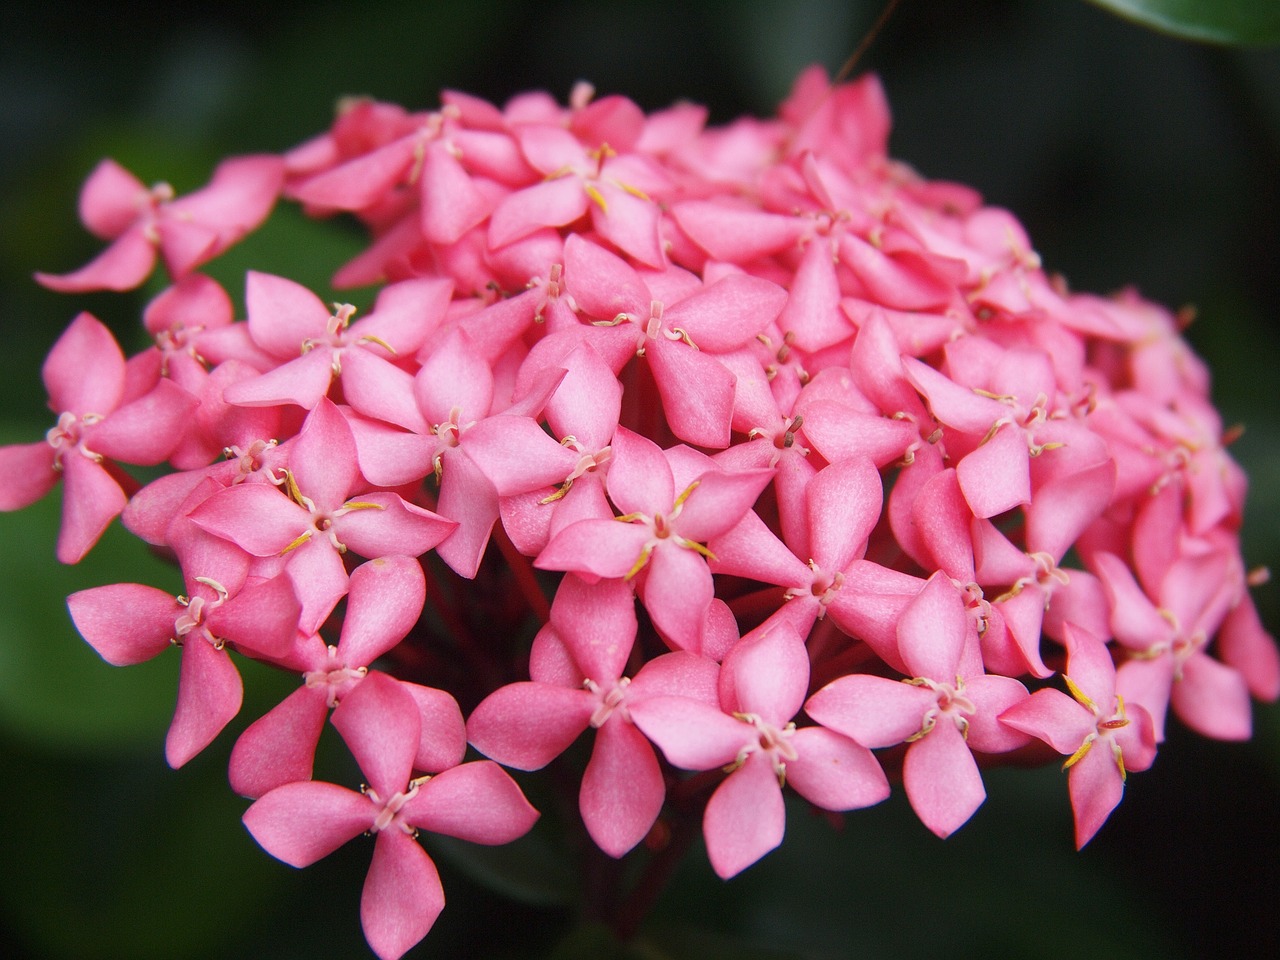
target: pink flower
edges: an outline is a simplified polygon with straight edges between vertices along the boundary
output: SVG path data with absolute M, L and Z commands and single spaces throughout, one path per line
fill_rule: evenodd
M 148 189 L 130 173 L 110 159 L 101 161 L 84 185 L 80 199 L 80 219 L 92 233 L 113 243 L 87 266 L 65 275 L 36 273 L 37 281 L 59 292 L 78 292 L 107 289 L 121 291 L 137 287 L 150 275 L 159 251 L 173 280 L 179 280 L 194 269 L 222 253 L 266 218 L 280 190 L 283 171 L 282 160 L 268 155 L 229 159 L 218 166 L 208 186 L 176 200 L 172 187 L 163 182 Z
M 613 520 L 585 519 L 566 527 L 544 549 L 534 564 L 543 569 L 572 571 L 589 578 L 632 578 L 645 571 L 640 594 L 654 622 L 676 648 L 696 650 L 714 590 L 707 564 L 705 543 L 733 525 L 751 506 L 772 475 L 766 469 L 728 473 L 677 448 L 666 452 L 639 435 L 620 427 L 614 435 L 608 485 L 610 500 L 625 513 Z M 677 495 L 677 471 L 680 477 L 680 491 Z
M 802 638 L 787 625 L 743 638 L 726 657 L 721 674 L 719 707 L 684 696 L 653 697 L 631 706 L 632 719 L 661 748 L 671 764 L 695 771 L 725 767 L 729 774 L 707 803 L 703 830 L 712 867 L 721 878 L 732 877 L 781 844 L 786 822 L 781 788 L 788 783 L 809 801 L 826 810 L 843 811 L 874 805 L 888 796 L 889 786 L 878 763 L 866 748 L 822 725 L 797 729 L 793 721 L 808 688 L 809 662 Z
M 361 921 L 368 944 L 382 960 L 396 960 L 427 934 L 444 906 L 444 895 L 433 861 L 414 840 L 419 828 L 483 844 L 506 844 L 527 832 L 538 816 L 514 782 L 494 763 L 483 761 L 454 766 L 437 775 L 413 777 L 413 763 L 422 721 L 410 695 L 391 678 L 372 673 L 334 710 L 333 721 L 369 782 L 359 793 L 330 783 L 303 781 L 278 786 L 253 803 L 242 818 L 250 833 L 270 854 L 297 868 L 308 866 L 364 832 L 375 835 L 374 854 L 361 899 Z
M 667 790 L 652 747 L 631 721 L 630 708 L 647 698 L 678 693 L 714 704 L 717 665 L 708 659 L 680 651 L 652 659 L 631 679 L 622 675 L 637 631 L 631 590 L 620 580 L 603 580 L 591 585 L 571 574 L 563 579 L 551 609 L 551 624 L 535 638 L 530 667 L 532 681 L 500 687 L 479 704 L 467 723 L 469 741 L 482 753 L 506 765 L 525 770 L 540 769 L 566 749 L 588 727 L 597 730 L 592 755 L 583 775 L 578 801 L 585 826 L 595 843 L 610 856 L 621 857 L 645 837 L 658 817 Z
M 134 482 L 112 461 L 151 466 L 162 462 L 182 440 L 184 424 L 198 401 L 175 383 L 163 379 L 142 395 L 131 395 L 126 360 L 110 331 L 90 314 L 81 313 L 55 343 L 41 372 L 57 422 L 41 443 L 0 448 L 0 510 L 15 510 L 33 503 L 64 478 L 63 515 L 57 550 L 58 560 L 69 564 L 78 562 L 98 540 L 112 519 L 122 511 Z
M 256 558 L 283 558 L 303 601 L 302 629 L 313 631 L 347 590 L 347 574 L 341 559 L 349 547 L 365 557 L 399 554 L 415 556 L 439 544 L 452 530 L 454 524 L 391 493 L 369 490 L 359 475 L 350 427 L 331 402 L 324 398 L 311 413 L 290 452 L 287 479 L 283 490 L 271 484 L 238 484 L 219 491 L 195 508 L 191 519 L 205 530 L 231 541 Z
M 301 608 L 286 576 L 253 583 L 248 581 L 248 560 L 237 548 L 196 528 L 188 519 L 178 517 L 169 538 L 184 570 L 187 594 L 178 597 L 142 584 L 120 583 L 83 590 L 68 597 L 68 607 L 78 631 L 104 659 L 117 666 L 147 661 L 175 644 L 183 650 L 175 714 L 166 741 L 166 756 L 171 766 L 180 767 L 206 747 L 240 710 L 243 684 L 230 656 L 227 644 L 244 653 L 270 659 L 283 656 L 293 643 Z
M 1116 671 L 1107 647 L 1089 633 L 1071 630 L 1067 669 L 1063 677 L 1071 696 L 1052 688 L 1041 689 L 1002 712 L 999 721 L 1042 740 L 1068 757 L 1062 768 L 1069 771 L 1068 783 L 1075 820 L 1076 846 L 1081 849 L 1092 838 L 1121 799 L 1127 771 L 1149 769 L 1156 755 L 1156 737 L 1151 717 L 1141 705 L 1127 704 L 1116 692 Z
M 812 718 L 872 749 L 907 742 L 903 782 L 913 809 L 928 828 L 941 837 L 948 836 L 968 820 L 985 798 L 985 790 L 972 751 L 1000 754 L 1022 745 L 1026 740 L 996 722 L 1001 712 L 1028 695 L 1019 681 L 984 673 L 977 652 L 975 631 L 956 588 L 944 575 L 935 574 L 901 616 L 897 630 L 901 655 L 913 676 L 901 682 L 870 675 L 850 675 L 834 680 L 809 698 L 804 707 Z
M 228 777 L 233 788 L 243 796 L 258 797 L 286 782 L 311 779 L 314 755 L 325 717 L 368 676 L 372 664 L 403 640 L 421 616 L 426 585 L 417 559 L 406 557 L 390 557 L 371 560 L 353 570 L 338 644 L 327 646 L 318 634 L 299 638 L 288 651 L 275 654 L 275 663 L 301 673 L 304 685 L 242 732 L 231 754 Z M 415 768 L 436 773 L 461 762 L 465 748 L 459 707 L 450 694 L 425 686 L 398 681 L 410 693 L 423 718 L 422 737 L 415 758 Z

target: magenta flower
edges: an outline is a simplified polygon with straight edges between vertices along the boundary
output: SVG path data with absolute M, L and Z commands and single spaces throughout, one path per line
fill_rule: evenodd
M 413 776 L 416 745 L 421 741 L 421 718 L 411 696 L 391 678 L 376 673 L 368 676 L 334 711 L 333 721 L 369 782 L 360 792 L 324 782 L 302 781 L 278 786 L 253 803 L 242 819 L 252 835 L 270 854 L 295 867 L 308 866 L 364 832 L 375 835 L 374 854 L 361 899 L 361 921 L 368 944 L 382 960 L 395 960 L 425 936 L 444 907 L 444 895 L 434 863 L 414 839 L 420 829 L 485 844 L 505 844 L 528 832 L 538 815 L 515 784 L 497 765 L 486 761 L 456 765 L 435 776 Z
M 629 940 L 700 825 L 713 871 L 732 878 L 782 843 L 786 784 L 829 816 L 882 801 L 890 789 L 873 750 L 892 749 L 911 806 L 929 831 L 946 838 L 984 803 L 983 768 L 1064 753 L 1078 846 L 1090 841 L 1121 797 L 1126 771 L 1151 765 L 1169 707 L 1199 734 L 1241 740 L 1251 733 L 1250 699 L 1280 696 L 1280 654 L 1248 592 L 1268 579 L 1241 558 L 1245 482 L 1209 393 L 1209 372 L 1181 338 L 1179 317 L 1127 290 L 1108 299 L 1073 293 L 1043 267 L 1019 221 L 962 185 L 926 180 L 886 155 L 890 113 L 876 78 L 832 85 L 818 67 L 803 73 L 775 118 L 706 128 L 707 111 L 685 103 L 649 115 L 623 96 L 521 94 L 500 106 L 451 90 L 428 112 L 358 98 L 341 102 L 331 128 L 282 156 L 228 159 L 206 187 L 180 199 L 104 160 L 89 177 L 79 203 L 83 222 L 111 245 L 84 269 L 39 279 L 54 290 L 131 289 L 163 258 L 172 282 L 143 311 L 148 347 L 128 359 L 104 325 L 82 313 L 56 342 L 42 370 L 56 422 L 43 443 L 0 447 L 0 510 L 28 505 L 65 478 L 58 558 L 76 562 L 120 513 L 125 527 L 180 567 L 183 596 L 132 582 L 82 589 L 67 601 L 77 628 L 106 661 L 129 665 L 181 647 L 178 696 L 165 754 L 176 767 L 204 748 L 241 708 L 240 656 L 293 673 L 296 689 L 243 731 L 230 754 L 231 786 L 252 799 L 244 823 L 267 851 L 301 867 L 364 832 L 375 836 L 360 914 L 375 954 L 398 959 L 429 931 L 444 903 L 434 863 L 411 838 L 420 828 L 490 844 L 521 836 L 538 816 L 499 763 L 527 771 L 558 807 L 582 815 L 588 916 Z M 332 307 L 289 278 L 250 270 L 242 322 L 220 284 L 193 271 L 258 225 L 281 191 L 315 217 L 344 212 L 369 238 L 331 282 L 373 289 Z M 310 778 L 328 715 L 369 782 L 360 793 Z M 463 764 L 468 743 L 492 759 Z

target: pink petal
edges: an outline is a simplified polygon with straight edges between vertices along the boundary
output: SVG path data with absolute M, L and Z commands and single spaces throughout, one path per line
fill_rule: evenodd
M 64 564 L 78 563 L 96 543 L 111 522 L 124 508 L 127 498 L 116 480 L 99 464 L 74 451 L 63 458 L 63 484 L 62 519 L 56 550 L 57 559 Z
M 800 708 L 808 691 L 810 671 L 809 657 L 802 637 L 793 629 L 784 627 L 748 634 L 726 656 L 720 675 L 721 702 L 730 712 L 756 714 L 771 725 L 781 727 L 791 721 Z
M 385 800 L 404 789 L 410 777 L 419 739 L 421 722 L 415 702 L 396 680 L 377 671 L 369 673 L 342 701 L 332 714 L 332 722 L 342 736 L 372 788 Z
M 104 416 L 117 409 L 124 396 L 126 374 L 124 355 L 111 332 L 91 314 L 81 312 L 55 342 L 42 366 L 42 378 L 49 395 L 49 406 L 56 412 L 70 411 L 80 416 L 92 413 Z
M 587 727 L 595 707 L 593 698 L 586 690 L 529 682 L 520 682 L 501 687 L 485 698 L 472 713 L 467 723 L 468 740 L 482 753 L 507 766 L 525 770 L 539 769 L 561 754 Z
M 825 571 L 841 571 L 864 552 L 868 538 L 879 518 L 883 501 L 883 487 L 879 473 L 871 462 L 864 458 L 857 458 L 830 465 L 819 471 L 807 488 L 809 524 L 809 549 L 813 557 Z
M 569 476 L 580 459 L 580 454 L 556 441 L 531 417 L 495 416 L 479 422 L 466 432 L 465 442 L 467 454 L 493 484 L 499 496 L 512 496 L 559 484 Z
M 82 187 L 78 205 L 79 215 L 86 228 L 101 239 L 108 240 L 116 238 L 137 221 L 141 211 L 140 204 L 150 200 L 149 191 L 134 175 L 110 158 L 104 158 L 95 167 Z
M 739 209 L 720 202 L 692 201 L 675 205 L 671 212 L 678 225 L 700 246 L 716 259 L 732 263 L 747 263 L 770 255 L 796 244 L 805 227 L 802 219 L 749 208 Z
M 1223 661 L 1241 672 L 1253 696 L 1265 701 L 1275 701 L 1280 694 L 1280 656 L 1275 641 L 1265 629 L 1251 597 L 1246 594 L 1225 618 L 1217 640 L 1219 654 Z
M 176 281 L 181 280 L 192 270 L 216 256 L 219 251 L 220 234 L 218 229 L 211 225 L 169 215 L 161 215 L 156 226 L 159 237 L 159 249 L 171 278 Z
M 498 204 L 490 217 L 489 244 L 492 249 L 497 249 L 525 237 L 546 226 L 562 226 L 577 219 L 587 211 L 588 199 L 581 182 L 575 175 L 544 181 L 511 194 Z
M 617 579 L 602 580 L 591 584 L 571 574 L 562 579 L 551 608 L 551 622 L 583 676 L 601 684 L 611 683 L 621 677 L 631 651 L 637 628 L 637 620 L 632 592 L 627 584 Z
M 14 511 L 35 503 L 54 487 L 61 475 L 54 467 L 54 450 L 46 441 L 42 440 L 35 443 L 0 447 L 0 511 Z
M 898 645 L 904 660 L 914 676 L 950 683 L 956 676 L 969 628 L 969 619 L 959 593 L 948 577 L 942 574 L 935 574 L 903 612 L 897 627 Z
M 1080 747 L 1086 737 L 1095 731 L 1096 719 L 1091 712 L 1068 695 L 1051 688 L 1045 688 L 1012 705 L 999 715 L 1000 722 L 1042 740 L 1063 756 L 1070 756 Z
M 706 770 L 725 765 L 736 759 L 746 744 L 754 740 L 754 728 L 705 703 L 680 696 L 657 696 L 631 703 L 628 708 L 632 719 L 645 735 L 661 749 L 670 763 L 683 769 Z
M 310 526 L 308 513 L 271 484 L 253 483 L 224 488 L 200 504 L 190 515 L 193 522 L 206 531 L 235 543 L 253 555 L 263 557 L 279 554 Z
M 709 859 L 714 870 L 723 880 L 734 876 L 780 845 L 785 831 L 785 807 L 777 778 L 770 764 L 761 754 L 751 754 L 744 765 L 729 775 L 712 796 L 707 805 L 704 817 L 704 834 Z
M 376 812 L 368 798 L 357 792 L 329 783 L 304 781 L 289 783 L 272 790 L 253 803 L 244 814 L 243 822 L 256 841 L 271 855 L 294 867 L 305 867 L 328 855 L 370 828 Z
M 1068 770 L 1068 783 L 1075 822 L 1075 836 L 1077 848 L 1082 848 L 1096 833 L 1122 798 L 1124 782 L 1110 745 L 1105 741 L 1099 740 Z
M 729 446 L 735 376 L 711 355 L 670 340 L 660 335 L 660 339 L 649 339 L 647 353 L 669 425 L 677 437 L 689 443 L 715 449 L 722 449 Z
M 467 747 L 465 727 L 461 711 L 455 699 L 447 692 L 418 684 L 401 681 L 401 686 L 414 698 L 421 720 L 421 733 L 414 764 L 414 769 L 434 773 L 443 771 L 461 763 Z
M 585 578 L 621 578 L 626 576 L 641 557 L 643 549 L 650 536 L 646 526 L 641 524 L 620 523 L 612 519 L 584 519 L 569 525 L 555 535 L 533 563 L 537 569 L 560 570 L 577 573 Z
M 282 358 L 294 358 L 300 355 L 303 342 L 310 337 L 325 338 L 330 313 L 321 300 L 308 289 L 287 278 L 250 270 L 247 276 L 245 296 L 249 330 L 255 343 L 270 354 Z
M 913 809 L 928 828 L 940 837 L 947 837 L 966 822 L 985 799 L 986 794 L 976 762 L 957 727 L 943 715 L 927 735 L 911 744 L 906 753 L 903 772 L 904 786 Z
M 437 507 L 441 515 L 458 524 L 437 548 L 437 554 L 455 572 L 466 578 L 475 577 L 499 512 L 498 495 L 491 482 L 463 449 L 454 448 L 444 451 L 444 470 Z
M 956 474 L 961 488 L 976 517 L 989 518 L 1031 501 L 1029 454 L 1025 433 L 1018 426 L 1006 424 L 1000 427 L 990 439 L 962 458 L 956 467 Z
M 1154 605 L 1138 584 L 1129 568 L 1119 557 L 1107 552 L 1097 552 L 1092 558 L 1092 565 L 1107 594 L 1111 609 L 1111 628 L 1119 641 L 1132 649 L 1145 650 L 1170 638 L 1173 627 L 1159 613 Z
M 426 936 L 444 907 L 444 894 L 434 863 L 418 843 L 408 835 L 393 827 L 378 833 L 373 856 L 361 895 L 361 920 L 363 932 L 370 947 L 381 960 L 396 960 Z
M 1109 711 L 1113 708 L 1115 696 L 1115 665 L 1110 649 L 1095 636 L 1074 625 L 1067 625 L 1066 641 L 1068 646 L 1068 658 L 1066 674 L 1081 692 L 1091 699 L 1101 711 Z
M 597 180 L 595 185 L 604 202 L 594 202 L 589 208 L 594 228 L 602 237 L 639 262 L 650 267 L 660 268 L 665 264 L 659 234 L 661 211 L 653 200 L 633 194 L 620 183 L 608 180 Z
M 118 666 L 137 664 L 153 658 L 169 647 L 174 631 L 174 621 L 180 609 L 172 595 L 152 587 L 136 584 L 125 583 L 106 585 L 73 593 L 66 601 L 75 626 L 88 643 L 109 663 Z
M 307 410 L 313 409 L 328 392 L 333 378 L 333 353 L 331 349 L 321 346 L 275 368 L 260 376 L 230 385 L 223 392 L 223 398 L 228 403 L 247 406 L 274 406 L 284 404 L 294 404 Z
M 714 591 L 712 577 L 703 558 L 694 551 L 667 541 L 654 549 L 649 558 L 646 577 L 641 588 L 641 597 L 655 626 L 677 649 L 696 650 L 700 648 L 700 640 Z
M 342 503 L 358 481 L 357 452 L 353 436 L 346 420 L 331 401 L 322 398 L 310 413 L 290 450 L 289 465 L 304 496 L 310 498 L 319 510 L 334 510 Z
M 348 578 L 341 555 L 325 541 L 305 543 L 288 555 L 285 569 L 294 586 L 295 594 L 303 606 L 298 622 L 299 630 L 304 634 L 317 632 L 347 589 Z M 278 569 L 279 564 L 275 564 L 272 569 Z
M 993 424 L 1007 416 L 1009 408 L 995 399 L 983 396 L 953 381 L 943 373 L 912 357 L 904 357 L 901 362 L 905 376 L 926 399 L 935 417 L 943 423 L 971 435 L 982 437 Z
M 623 390 L 613 372 L 591 345 L 584 341 L 564 358 L 563 365 L 569 372 L 546 404 L 545 415 L 554 436 L 560 438 L 572 435 L 589 451 L 593 452 L 609 444 L 617 426 Z
M 1029 697 L 1027 690 L 1018 680 L 998 675 L 967 677 L 963 692 L 974 704 L 977 710 L 968 719 L 967 741 L 972 750 L 991 754 L 1008 752 L 1025 745 L 1029 739 L 1027 735 L 1001 724 L 998 719 L 1007 709 Z
M 1110 504 L 1116 480 L 1116 465 L 1112 459 L 1091 467 L 1071 473 L 1044 484 L 1036 490 L 1035 497 L 1027 511 L 1027 552 L 1043 551 L 1056 559 L 1061 558 L 1084 530 Z M 1135 536 L 1135 550 L 1142 538 Z
M 840 811 L 864 808 L 878 803 L 887 798 L 890 792 L 888 781 L 878 762 L 869 750 L 846 737 L 821 727 L 808 727 L 796 731 L 791 741 L 799 756 L 786 764 L 787 782 L 810 803 L 827 810 Z
M 373 205 L 400 183 L 413 164 L 421 140 L 411 135 L 393 141 L 290 186 L 287 192 L 291 197 L 306 204 L 345 210 L 359 210 Z
M 145 395 L 120 407 L 93 428 L 87 443 L 94 451 L 122 463 L 151 466 L 161 463 L 169 456 L 190 428 L 192 415 L 199 402 L 197 398 L 170 380 L 161 380 Z
M 267 217 L 280 191 L 284 172 L 284 161 L 276 155 L 261 154 L 227 158 L 218 164 L 208 184 L 199 190 L 173 201 L 167 208 L 173 219 L 190 220 L 205 224 L 217 231 L 219 236 L 216 252 L 221 252 L 246 233 L 254 229 Z
M 708 470 L 699 476 L 696 487 L 685 502 L 674 525 L 680 536 L 699 542 L 707 541 L 726 531 L 751 509 L 775 475 L 771 469 L 763 468 L 730 472 L 717 470 Z
M 459 331 L 447 337 L 423 364 L 415 378 L 414 392 L 420 409 L 428 424 L 436 425 L 449 421 L 454 410 L 461 410 L 462 421 L 481 419 L 489 414 L 494 395 L 493 376 L 489 365 L 475 349 L 467 335 Z
M 244 693 L 241 679 L 226 649 L 219 650 L 199 636 L 191 636 L 183 646 L 181 669 L 175 714 L 166 739 L 166 757 L 171 767 L 179 768 L 208 746 L 239 711 Z
M 429 242 L 440 244 L 454 244 L 467 231 L 481 223 L 490 213 L 491 204 L 473 182 L 462 165 L 443 144 L 435 142 L 425 151 L 421 175 L 422 204 L 421 209 L 423 234 Z
M 493 761 L 482 760 L 458 765 L 435 776 L 419 788 L 419 793 L 402 808 L 406 822 L 427 830 L 480 844 L 493 845 L 508 843 L 526 834 L 538 817 L 538 813 L 528 802 L 513 779 Z
M 125 232 L 93 260 L 79 269 L 65 274 L 36 273 L 35 278 L 43 287 L 63 293 L 88 292 L 101 290 L 124 291 L 131 290 L 141 285 L 151 273 L 156 261 L 157 252 L 144 227 L 139 225 Z
M 446 539 L 457 526 L 454 521 L 408 502 L 393 493 L 377 492 L 360 494 L 343 506 L 349 511 L 334 519 L 333 529 L 340 541 L 361 556 L 371 558 L 394 554 L 420 557 Z M 357 507 L 356 504 L 375 504 L 375 507 Z
M 208 614 L 206 622 L 210 630 L 217 636 L 227 640 L 251 654 L 269 658 L 281 658 L 289 653 L 298 630 L 302 609 L 290 578 L 283 574 L 270 579 L 250 584 Z
M 606 853 L 617 858 L 627 853 L 647 835 L 657 818 L 665 798 L 665 784 L 652 747 L 636 727 L 620 718 L 613 718 L 598 729 L 593 752 L 582 779 L 579 802 L 584 824 L 595 843 Z
M 257 798 L 286 783 L 311 780 L 315 752 L 328 712 L 326 701 L 322 691 L 304 686 L 297 689 L 266 714 L 248 726 L 237 740 L 231 752 L 228 771 L 231 788 L 242 796 Z
M 1221 740 L 1234 741 L 1248 740 L 1252 733 L 1250 697 L 1244 679 L 1238 671 L 1201 652 L 1189 656 L 1182 666 L 1180 679 L 1172 687 L 1172 705 L 1179 718 L 1199 734 Z
M 802 350 L 813 351 L 838 343 L 848 338 L 854 331 L 848 319 L 840 309 L 840 291 L 834 263 L 832 246 L 826 239 L 816 238 L 810 240 L 795 274 L 786 303 L 778 320 L 779 328 L 794 333 L 794 343 Z
M 901 743 L 921 730 L 924 714 L 936 705 L 936 695 L 927 688 L 870 675 L 847 675 L 833 681 L 812 695 L 804 705 L 806 711 L 813 720 L 872 749 Z
M 391 556 L 371 560 L 358 566 L 350 575 L 346 610 L 338 646 L 342 658 L 350 665 L 368 666 L 401 641 L 419 620 L 425 600 L 425 579 L 418 559 L 406 556 Z
M 676 495 L 671 469 L 660 448 L 645 437 L 620 426 L 614 434 L 611 446 L 612 454 L 607 486 L 609 497 L 623 514 L 640 513 L 651 516 L 670 511 Z
M 770 281 L 744 274 L 730 274 L 674 305 L 664 313 L 663 322 L 668 329 L 682 328 L 700 349 L 716 353 L 728 353 L 748 344 L 777 318 L 787 300 L 787 291 Z
M 1135 658 L 1125 662 L 1117 669 L 1116 688 L 1118 695 L 1124 698 L 1127 705 L 1134 704 L 1141 706 L 1151 715 L 1157 742 L 1164 741 L 1164 725 L 1175 679 L 1172 655 L 1166 653 L 1150 659 Z

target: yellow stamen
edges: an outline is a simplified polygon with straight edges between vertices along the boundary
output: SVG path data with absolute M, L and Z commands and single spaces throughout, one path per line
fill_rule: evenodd
M 1073 682 L 1069 676 L 1063 674 L 1063 678 L 1073 698 L 1082 705 L 1096 713 L 1097 708 L 1094 702 Z

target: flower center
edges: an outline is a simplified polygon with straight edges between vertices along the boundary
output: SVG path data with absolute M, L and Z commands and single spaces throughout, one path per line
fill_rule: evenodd
M 329 662 L 326 668 L 308 671 L 302 676 L 306 687 L 325 691 L 327 698 L 327 705 L 331 708 L 336 707 L 342 698 L 350 692 L 368 673 L 368 667 L 352 668 L 338 661 L 338 649 L 330 644 L 327 649 Z

